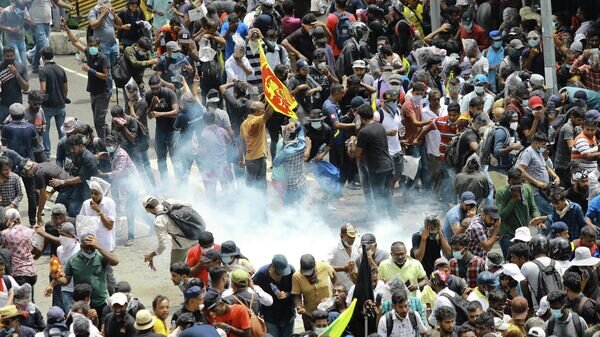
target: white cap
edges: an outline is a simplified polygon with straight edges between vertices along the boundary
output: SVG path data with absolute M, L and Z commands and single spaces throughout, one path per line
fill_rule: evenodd
M 546 334 L 544 330 L 540 327 L 534 327 L 530 328 L 527 334 L 528 337 L 546 337 Z
M 127 296 L 123 293 L 119 292 L 115 292 L 110 298 L 110 304 L 111 306 L 117 304 L 121 305 L 125 305 L 127 302 Z
M 498 317 L 494 317 L 494 325 L 496 330 L 503 331 L 507 330 L 509 326 L 510 325 Z
M 547 296 L 545 296 L 541 298 L 538 310 L 536 311 L 536 315 L 539 316 L 543 316 L 550 308 L 549 303 L 547 299 Z
M 352 67 L 355 68 L 366 68 L 366 64 L 364 60 L 355 60 L 353 63 Z
M 502 273 L 514 279 L 515 281 L 520 282 L 526 279 L 522 273 L 521 273 L 520 269 L 517 264 L 512 263 L 508 263 L 503 265 L 503 269 Z
M 513 242 L 516 241 L 529 242 L 531 239 L 531 232 L 529 228 L 524 226 L 525 227 L 520 227 L 515 230 L 515 234 L 514 238 L 509 241 Z

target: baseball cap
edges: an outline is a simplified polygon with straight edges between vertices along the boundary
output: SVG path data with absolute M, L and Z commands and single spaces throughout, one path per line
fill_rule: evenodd
M 61 322 L 65 320 L 65 314 L 62 308 L 61 308 L 57 306 L 53 306 L 48 310 L 47 315 L 47 320 L 50 322 Z
M 302 275 L 306 276 L 310 276 L 314 274 L 315 270 L 316 263 L 315 259 L 312 255 L 308 254 L 304 254 L 301 258 L 300 263 L 300 270 Z
M 236 268 L 231 274 L 231 279 L 233 283 L 239 286 L 244 287 L 248 286 L 248 274 L 246 271 L 239 268 Z
M 270 7 L 273 7 L 275 5 L 275 1 L 273 0 L 260 0 L 260 4 Z
M 209 289 L 208 289 L 204 297 L 204 305 L 207 311 L 208 310 L 212 310 L 218 305 L 222 303 L 222 299 L 219 293 L 215 290 L 211 288 Z
M 488 83 L 488 81 L 487 76 L 486 76 L 483 74 L 479 74 L 475 76 L 474 81 L 475 85 L 479 84 L 483 84 Z
M 521 49 L 525 47 L 524 46 L 521 40 L 517 39 L 512 39 L 509 43 L 509 47 L 517 49 Z
M 511 303 L 511 308 L 512 318 L 515 319 L 524 319 L 527 317 L 528 309 L 528 305 L 527 301 L 524 297 L 520 296 L 514 297 Z
M 198 297 L 201 293 L 202 295 L 202 288 L 198 286 L 193 286 L 185 290 L 184 297 L 186 299 L 188 299 Z
M 341 228 L 341 234 L 345 234 L 349 236 L 350 237 L 355 238 L 358 234 L 358 232 L 351 223 L 345 223 Z
M 447 266 L 449 265 L 449 261 L 445 257 L 441 257 L 437 259 L 436 259 L 434 263 L 434 268 L 442 267 L 443 266 Z
M 495 205 L 491 204 L 493 205 L 488 205 L 484 206 L 483 210 L 484 214 L 490 215 L 493 219 L 497 220 L 500 219 L 500 216 L 498 212 L 498 208 Z
M 207 94 L 207 103 L 218 103 L 220 100 L 219 96 L 219 92 L 215 89 L 210 89 Z
M 287 276 L 291 273 L 291 269 L 285 256 L 281 254 L 278 254 L 273 257 L 271 264 L 275 269 L 278 275 L 283 276 Z
M 170 41 L 166 43 L 166 47 L 167 51 L 173 52 L 177 52 L 181 50 L 181 49 L 177 42 L 175 41 Z
M 527 35 L 527 39 L 531 39 L 535 38 L 539 39 L 540 37 L 540 36 L 538 32 L 533 30 L 534 31 L 530 31 Z
M 477 204 L 475 195 L 471 192 L 470 191 L 466 191 L 461 194 L 461 202 L 462 202 L 468 205 L 475 205 Z
M 191 41 L 190 36 L 190 34 L 191 33 L 183 31 L 185 32 L 181 32 L 178 36 L 178 41 L 182 42 L 183 43 L 187 43 Z
M 355 68 L 366 68 L 366 64 L 364 60 L 355 60 L 353 63 L 352 67 Z
M 538 316 L 543 316 L 550 308 L 549 303 L 547 299 L 547 296 L 545 296 L 541 298 L 539 307 L 535 314 Z
M 529 228 L 525 226 L 521 227 L 520 227 L 515 230 L 515 236 L 509 241 L 514 242 L 514 241 L 529 242 L 531 239 L 531 232 Z
M 51 214 L 54 215 L 66 215 L 67 213 L 66 206 L 63 204 L 57 203 L 59 204 L 54 204 L 51 210 Z
M 568 231 L 568 227 L 567 224 L 561 221 L 559 221 L 553 223 L 550 228 L 552 233 L 554 234 L 558 234 L 565 231 Z
M 572 43 L 569 48 L 570 51 L 581 53 L 583 52 L 583 45 L 581 41 L 576 41 Z
M 473 14 L 469 11 L 465 11 L 462 16 L 462 20 L 463 24 L 467 24 L 472 23 L 473 19 Z
M 522 273 L 521 273 L 520 269 L 517 264 L 511 263 L 507 263 L 502 266 L 504 268 L 503 269 L 502 273 L 514 279 L 515 281 L 520 282 L 526 279 Z
M 352 98 L 351 103 L 351 107 L 353 108 L 357 108 L 366 103 L 366 102 L 362 97 L 358 96 Z
M 527 337 L 546 337 L 546 334 L 544 330 L 540 327 L 534 327 L 530 328 L 527 334 Z
M 489 33 L 489 37 L 493 40 L 502 40 L 502 35 L 500 31 L 498 30 L 494 30 Z
M 544 105 L 542 99 L 538 96 L 534 96 L 529 99 L 529 104 L 532 109 L 544 108 L 543 107 Z
M 367 244 L 365 245 L 371 244 L 375 244 L 376 242 L 376 237 L 371 233 L 367 233 L 361 236 L 361 244 Z
M 128 302 L 127 297 L 124 293 L 119 292 L 115 292 L 110 298 L 110 305 L 112 306 L 116 304 L 123 305 L 124 305 Z
M 545 82 L 545 80 L 543 76 L 539 74 L 532 74 L 529 80 L 529 81 L 532 86 L 544 86 Z
M 516 27 L 512 27 L 509 32 L 509 36 L 514 36 L 512 37 L 519 35 L 523 33 L 523 31 L 521 27 L 515 26 Z
M 205 263 L 213 261 L 218 260 L 221 258 L 221 255 L 218 250 L 212 249 L 208 250 L 207 250 L 200 259 L 200 263 L 201 262 Z
M 118 282 L 115 288 L 115 291 L 118 292 L 125 293 L 129 293 L 131 292 L 131 288 L 130 284 L 126 281 L 121 281 L 119 282 Z
M 383 99 L 386 101 L 391 100 L 397 100 L 399 95 L 399 93 L 397 90 L 393 89 L 389 89 L 385 91 L 383 95 Z
M 301 59 L 296 62 L 296 67 L 299 71 L 299 69 L 309 68 L 309 65 L 306 60 L 302 59 Z
M 579 90 L 574 93 L 574 98 L 587 101 L 587 96 L 586 92 L 582 90 Z
M 600 112 L 597 110 L 593 109 L 588 111 L 585 113 L 585 119 L 587 120 L 591 120 L 595 121 L 596 119 L 600 118 Z

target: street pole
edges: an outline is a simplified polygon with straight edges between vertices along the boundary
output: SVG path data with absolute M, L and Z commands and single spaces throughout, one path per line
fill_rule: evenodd
M 431 27 L 432 31 L 434 31 L 440 27 L 441 20 L 440 15 L 441 11 L 440 10 L 440 0 L 430 0 L 430 11 Z
M 552 14 L 552 8 L 551 1 L 547 0 L 545 1 L 541 1 L 542 33 L 544 66 L 544 74 L 546 85 L 553 95 L 557 92 L 556 67 L 555 66 L 556 61 L 555 52 L 555 47 L 553 35 Z

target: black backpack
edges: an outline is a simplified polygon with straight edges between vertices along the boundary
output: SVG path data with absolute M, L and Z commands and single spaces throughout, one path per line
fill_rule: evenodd
M 163 200 L 164 211 L 157 213 L 157 215 L 166 214 L 171 219 L 172 219 L 177 226 L 183 233 L 183 235 L 177 235 L 169 233 L 173 238 L 174 241 L 182 248 L 181 244 L 177 241 L 176 236 L 184 237 L 186 239 L 195 241 L 199 239 L 201 233 L 205 231 L 206 227 L 205 223 L 201 216 L 191 207 L 183 204 L 171 204 Z
M 482 165 L 489 165 L 492 167 L 498 167 L 498 158 L 494 156 L 495 136 L 498 129 L 503 130 L 506 134 L 506 138 L 504 142 L 503 147 L 504 149 L 510 145 L 510 132 L 506 127 L 495 125 L 492 130 L 490 130 L 486 138 L 482 142 L 481 151 L 479 155 Z
M 562 280 L 560 275 L 555 267 L 556 261 L 552 260 L 548 267 L 536 260 L 531 261 L 537 266 L 539 270 L 538 279 L 538 289 L 534 291 L 534 294 L 539 304 L 540 299 L 553 291 L 560 291 L 563 289 L 562 284 Z
M 451 139 L 446 148 L 445 157 L 447 164 L 456 169 L 459 169 L 461 158 L 459 151 L 459 146 L 461 137 L 463 133 L 455 136 Z
M 580 318 L 579 320 L 579 315 L 575 312 L 572 311 L 572 319 L 576 332 L 576 336 L 574 337 L 583 337 L 584 335 L 584 330 Z M 554 328 L 556 319 L 552 317 L 549 321 L 545 332 L 547 336 L 553 335 Z
M 131 77 L 127 63 L 128 62 L 123 52 L 117 56 L 116 63 L 112 66 L 112 77 L 115 83 L 117 88 L 124 88 L 127 83 Z
M 393 330 L 393 320 L 394 310 L 392 309 L 393 310 L 385 314 L 386 320 L 386 332 L 387 336 L 385 337 L 390 337 Z M 419 337 L 418 325 L 415 313 L 411 310 L 409 310 L 408 315 L 410 321 L 413 328 L 415 332 L 415 337 Z
M 457 295 L 452 297 L 449 293 L 440 294 L 451 302 L 455 309 L 456 313 L 456 322 L 457 326 L 462 324 L 468 321 L 468 313 L 467 308 L 468 302 L 461 297 Z
M 337 46 L 340 50 L 344 48 L 344 43 L 351 38 L 351 33 L 350 28 L 351 24 L 349 14 L 346 12 L 340 14 L 336 12 L 335 14 L 338 18 L 338 22 L 336 26 L 335 33 L 335 42 Z

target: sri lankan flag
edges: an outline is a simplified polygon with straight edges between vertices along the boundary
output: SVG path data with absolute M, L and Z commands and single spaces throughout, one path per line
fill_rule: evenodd
M 59 259 L 54 255 L 52 255 L 50 262 L 50 274 L 55 276 L 55 277 L 61 273 L 62 271 L 62 265 Z
M 263 88 L 265 97 L 270 106 L 277 112 L 294 119 L 298 119 L 294 111 L 298 104 L 293 95 L 291 95 L 286 86 L 277 78 L 268 64 L 267 60 L 262 47 L 262 43 L 259 43 L 260 53 L 260 63 Z

